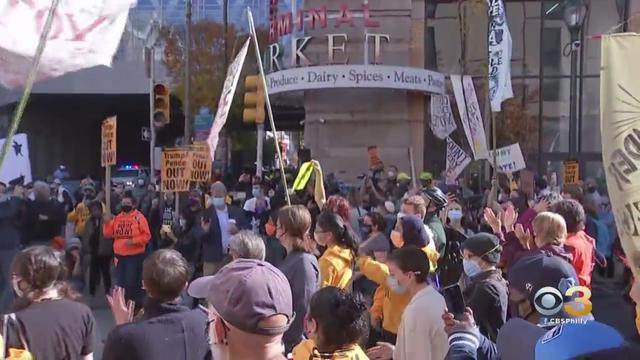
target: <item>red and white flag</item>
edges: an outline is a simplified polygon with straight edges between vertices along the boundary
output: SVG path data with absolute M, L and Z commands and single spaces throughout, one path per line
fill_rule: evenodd
M 137 0 L 61 0 L 56 10 L 45 48 L 40 63 L 37 80 L 41 80 L 58 76 L 85 68 L 101 65 L 110 66 L 113 55 L 117 49 L 126 23 L 129 10 Z M 26 81 L 52 2 L 48 0 L 5 0 L 0 6 L 0 84 L 12 88 L 23 86 Z

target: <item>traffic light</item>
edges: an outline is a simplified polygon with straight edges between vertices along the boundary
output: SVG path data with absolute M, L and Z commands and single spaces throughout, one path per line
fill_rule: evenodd
M 161 83 L 155 83 L 153 90 L 154 102 L 153 117 L 155 126 L 160 127 L 165 125 L 170 122 L 170 90 L 167 84 Z
M 245 91 L 244 102 L 243 121 L 246 123 L 252 123 L 263 124 L 265 119 L 265 93 L 263 87 L 263 83 L 259 76 L 255 75 L 247 76 L 245 80 Z

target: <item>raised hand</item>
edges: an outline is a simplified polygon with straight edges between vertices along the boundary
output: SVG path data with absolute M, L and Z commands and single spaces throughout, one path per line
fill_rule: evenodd
M 120 325 L 128 323 L 132 321 L 134 313 L 135 304 L 132 300 L 126 301 L 125 298 L 125 290 L 120 287 L 114 287 L 110 295 L 107 295 L 107 299 L 111 309 L 116 325 Z
M 495 232 L 493 233 L 497 233 L 501 232 L 502 227 L 502 223 L 499 216 L 496 215 L 493 210 L 488 207 L 484 209 L 484 218 L 487 223 L 492 229 Z
M 521 225 L 523 224 L 517 224 L 515 227 L 515 233 L 520 242 L 525 249 L 529 250 L 532 248 L 533 242 L 533 237 L 531 234 L 530 229 L 525 231 L 523 226 Z
M 502 224 L 504 225 L 506 232 L 509 232 L 514 231 L 514 225 L 518 218 L 518 213 L 516 209 L 515 209 L 513 205 L 509 204 L 505 212 L 502 213 Z

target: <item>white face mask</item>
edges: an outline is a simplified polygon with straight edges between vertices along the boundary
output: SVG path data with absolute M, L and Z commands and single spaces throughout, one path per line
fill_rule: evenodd
M 180 220 L 179 218 L 179 223 L 182 228 L 186 227 L 187 223 L 186 219 L 181 218 Z
M 407 289 L 399 283 L 399 282 L 395 277 L 389 276 L 388 276 L 386 281 L 387 285 L 394 293 L 401 294 L 405 293 Z

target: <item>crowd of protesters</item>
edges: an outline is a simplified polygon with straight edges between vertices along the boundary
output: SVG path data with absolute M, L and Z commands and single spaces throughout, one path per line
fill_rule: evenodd
M 617 255 L 623 258 L 610 204 L 593 181 L 558 188 L 540 176 L 529 192 L 514 182 L 493 182 L 483 191 L 478 184 L 444 185 L 425 171 L 416 181 L 393 166 L 376 166 L 361 176 L 357 186 L 342 185 L 331 175 L 323 183 L 317 171 L 304 190 L 290 193 L 292 205 L 285 204 L 286 192 L 279 175 L 258 177 L 245 170 L 236 183 L 223 183 L 218 171 L 210 184 L 201 184 L 187 194 L 162 193 L 142 175 L 130 189 L 123 184 L 111 184 L 110 209 L 106 208 L 105 191 L 90 178 L 84 179 L 78 192 L 68 192 L 61 178 L 26 185 L 19 181 L 0 185 L 0 303 L 3 331 L 0 351 L 15 358 L 28 353 L 36 359 L 92 359 L 97 327 L 90 308 L 102 285 L 117 326 L 105 338 L 103 359 L 390 359 L 401 360 L 558 358 L 551 355 L 560 351 L 567 358 L 607 356 L 611 359 L 635 358 L 636 349 L 615 330 L 593 318 L 590 299 L 593 272 L 612 279 Z M 558 290 L 563 308 L 539 300 L 539 292 L 548 287 Z M 628 295 L 640 303 L 640 287 L 635 286 Z

